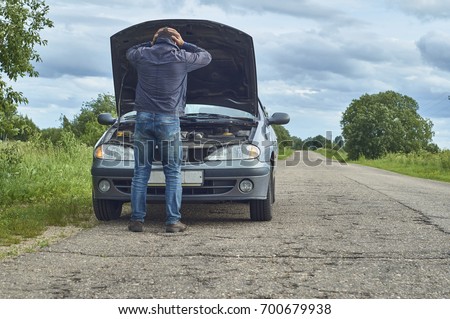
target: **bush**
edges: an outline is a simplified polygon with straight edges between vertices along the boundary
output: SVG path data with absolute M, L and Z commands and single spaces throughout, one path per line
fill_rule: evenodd
M 61 143 L 56 146 L 46 140 L 36 140 L 32 142 L 10 142 L 0 144 L 0 164 L 2 174 L 9 174 L 6 178 L 2 177 L 0 181 L 2 191 L 0 193 L 0 245 L 15 243 L 19 241 L 24 237 L 33 237 L 44 231 L 47 226 L 88 225 L 93 223 L 93 214 L 91 206 L 91 182 L 90 169 L 92 154 L 92 149 L 77 142 L 72 133 L 67 133 L 62 139 Z
M 440 159 L 442 169 L 446 170 L 450 170 L 450 150 L 447 150 L 442 152 L 438 154 Z
M 18 143 L 2 142 L 0 145 L 0 174 L 1 180 L 0 182 L 6 178 L 9 178 L 10 176 L 18 173 L 18 167 L 22 160 L 22 155 L 19 151 L 18 147 L 15 145 Z

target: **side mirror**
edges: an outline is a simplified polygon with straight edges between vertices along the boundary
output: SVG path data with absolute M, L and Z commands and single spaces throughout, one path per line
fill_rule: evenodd
M 275 124 L 280 125 L 288 124 L 290 120 L 290 116 L 286 113 L 274 113 L 268 120 L 269 125 Z
M 102 113 L 97 116 L 98 123 L 99 123 L 103 125 L 111 125 L 115 123 L 116 119 L 109 113 Z

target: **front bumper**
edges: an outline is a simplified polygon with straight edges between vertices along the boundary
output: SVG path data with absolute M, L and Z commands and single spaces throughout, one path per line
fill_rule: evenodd
M 257 160 L 247 161 L 238 161 L 233 161 L 213 162 L 182 165 L 182 171 L 194 170 L 196 171 L 203 170 L 203 182 L 201 186 L 183 185 L 183 202 L 249 201 L 255 199 L 266 199 L 271 169 L 269 164 Z M 98 160 L 94 160 L 91 171 L 92 175 L 93 189 L 93 197 L 97 199 L 114 200 L 129 202 L 131 198 L 131 182 L 134 170 L 134 162 L 125 162 Z M 164 201 L 165 187 L 163 186 L 148 186 L 147 191 L 147 201 Z M 242 180 L 250 180 L 253 184 L 253 189 L 247 193 L 242 192 L 238 187 Z M 109 190 L 105 192 L 100 191 L 98 184 L 103 180 L 108 181 L 111 186 Z M 152 172 L 157 171 L 162 171 L 162 164 L 154 163 L 152 167 Z

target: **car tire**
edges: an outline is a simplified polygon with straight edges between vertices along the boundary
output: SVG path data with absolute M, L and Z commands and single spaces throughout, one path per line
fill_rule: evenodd
M 250 217 L 252 221 L 270 221 L 272 218 L 272 209 L 273 197 L 272 199 L 273 191 L 273 179 L 271 174 L 267 191 L 267 198 L 263 200 L 250 200 Z
M 93 199 L 93 206 L 95 215 L 98 220 L 103 221 L 107 221 L 116 219 L 120 218 L 123 203 L 120 201 L 111 200 Z

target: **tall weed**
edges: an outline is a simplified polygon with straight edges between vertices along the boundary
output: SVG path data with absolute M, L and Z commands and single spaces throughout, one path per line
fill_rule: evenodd
M 382 158 L 374 160 L 368 160 L 361 158 L 356 162 L 364 165 L 371 166 L 404 174 L 418 177 L 443 181 L 450 182 L 450 149 L 436 153 L 434 153 L 423 151 L 417 153 L 403 154 L 402 153 L 388 154 Z
M 5 142 L 0 144 L 0 185 L 1 189 L 0 196 L 0 245 L 15 243 L 20 241 L 24 237 L 33 237 L 41 233 L 48 226 L 64 226 L 68 224 L 83 225 L 93 224 L 93 215 L 91 205 L 91 186 L 90 167 L 92 155 L 91 149 L 77 142 L 71 133 L 67 133 L 60 144 L 54 145 L 44 140 L 37 139 L 31 142 Z
M 450 170 L 450 150 L 445 150 L 447 151 L 440 152 L 439 154 L 441 165 L 443 170 Z

